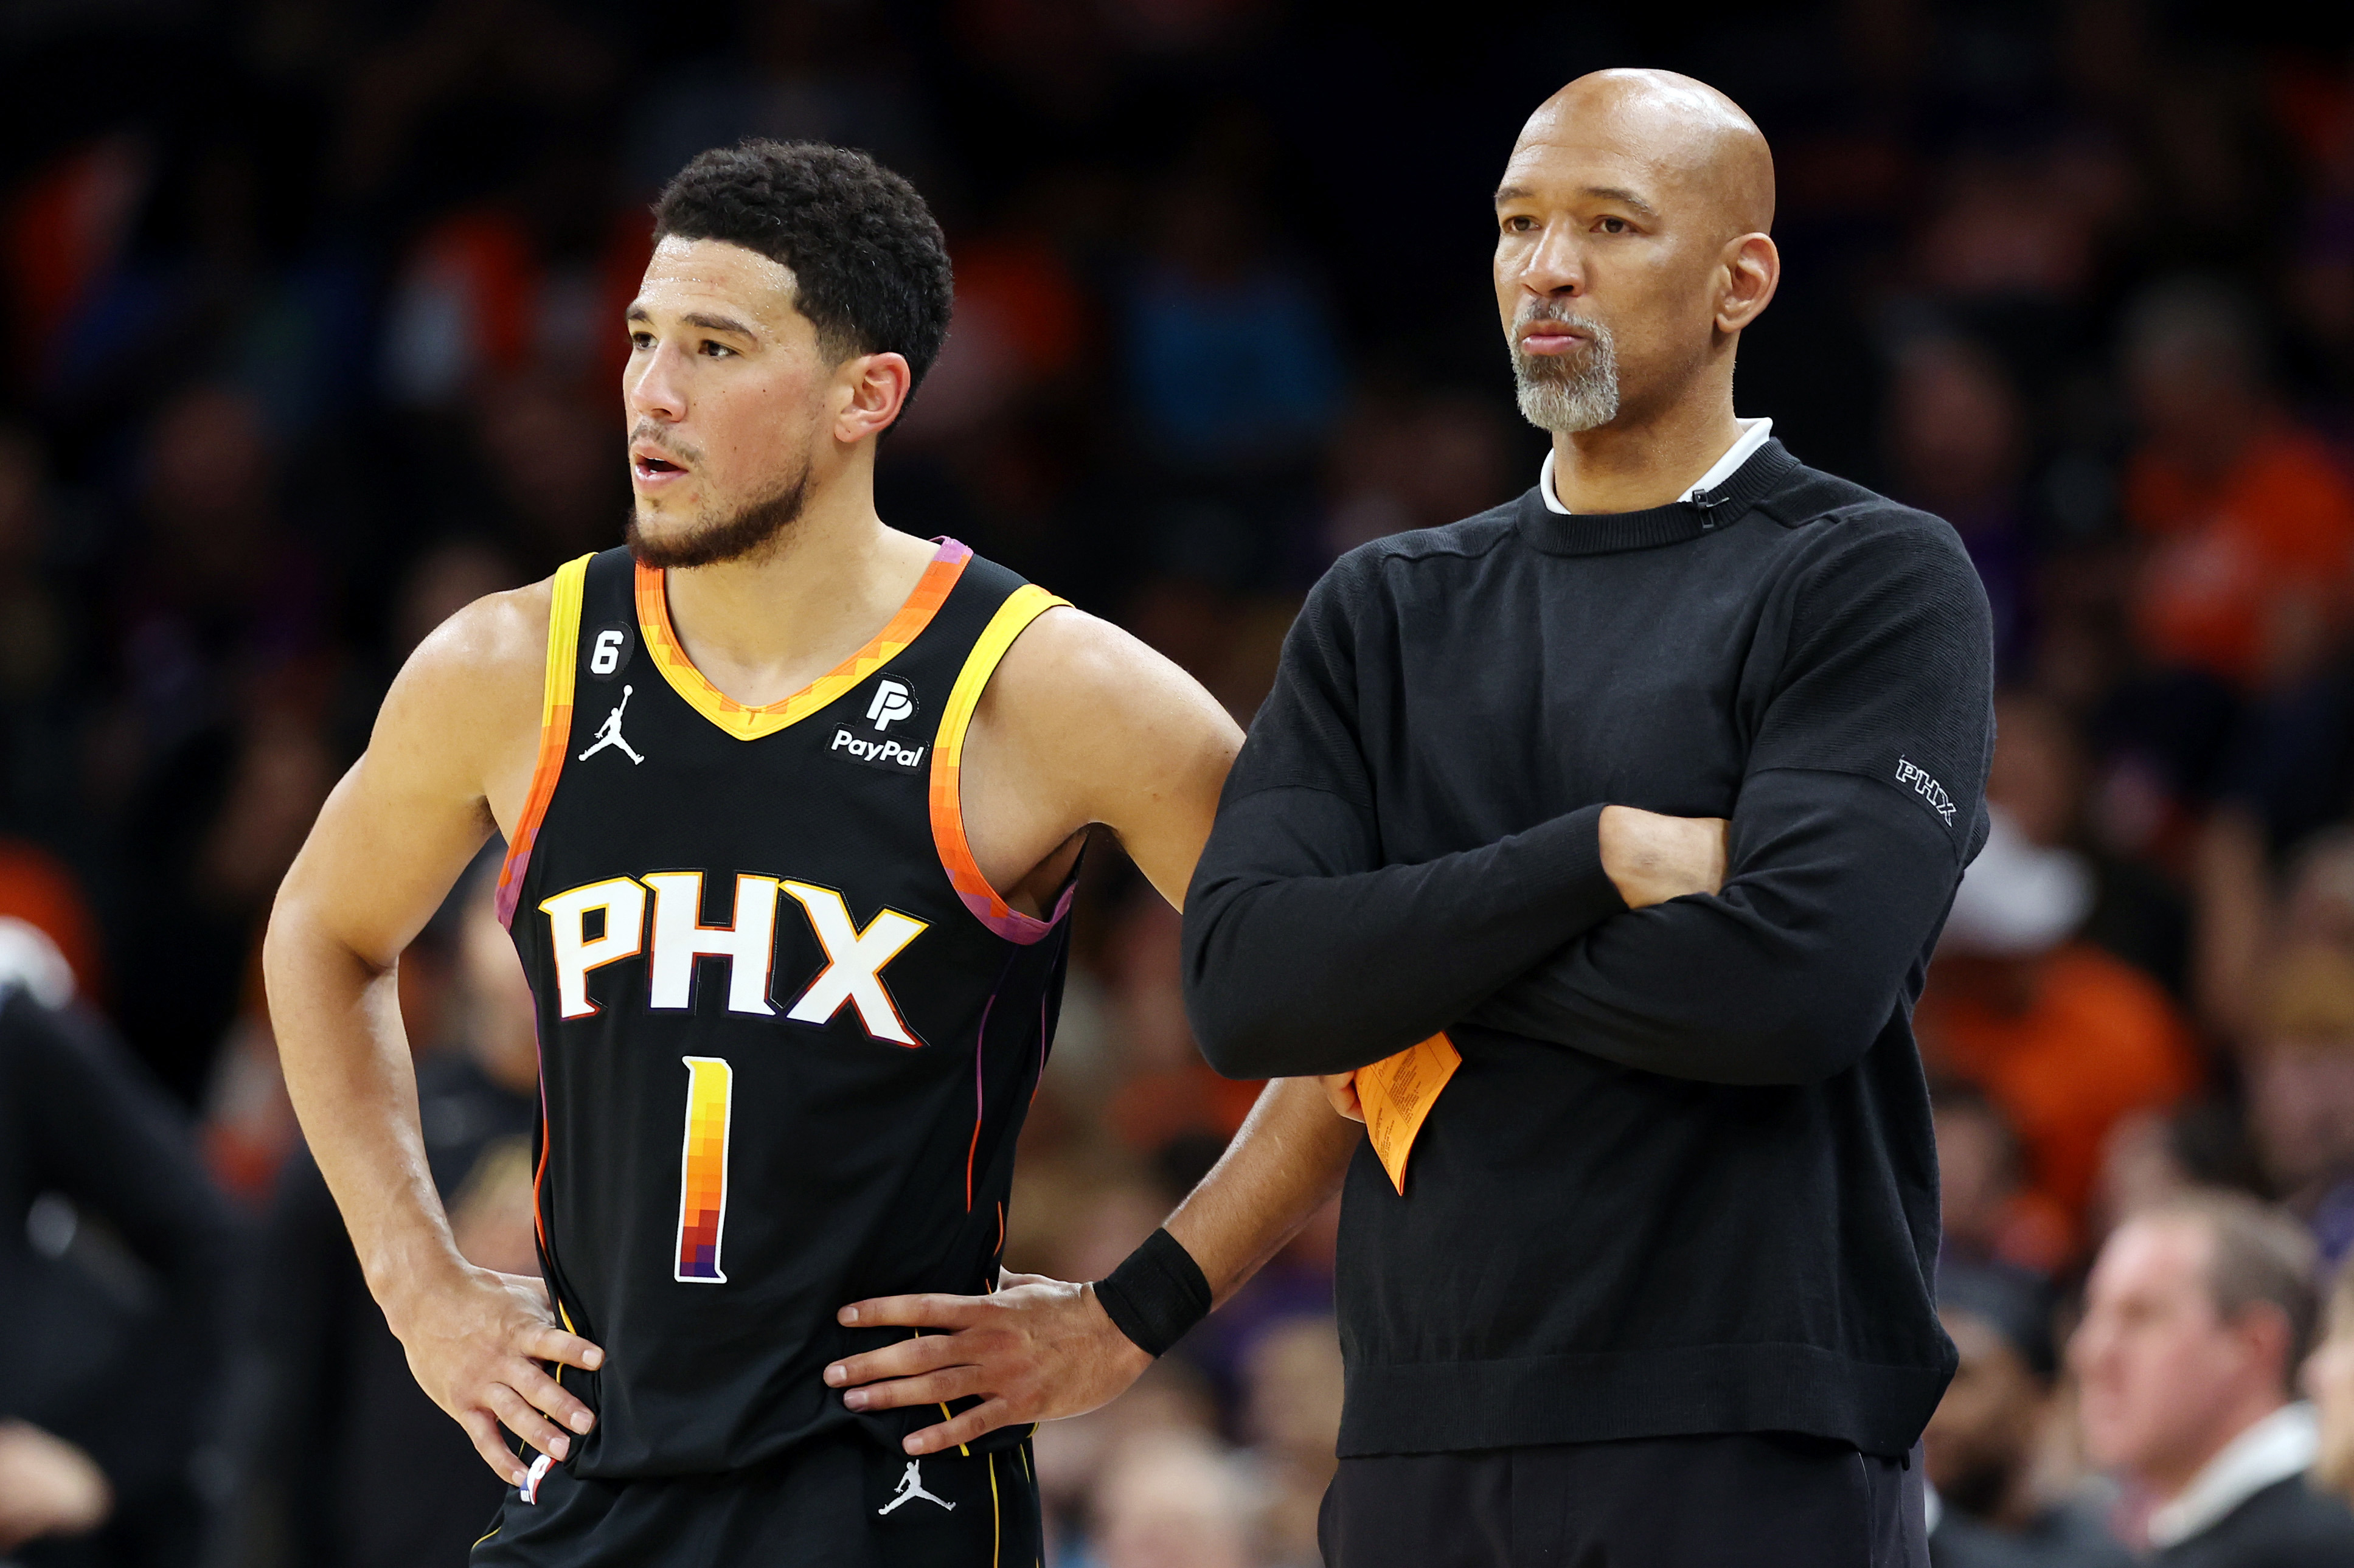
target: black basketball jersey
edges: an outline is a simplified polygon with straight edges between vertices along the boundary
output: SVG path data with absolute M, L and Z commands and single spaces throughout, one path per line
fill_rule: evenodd
M 839 1328 L 836 1309 L 859 1298 L 921 1290 L 974 1294 L 995 1287 L 1016 1137 L 1051 1041 L 1064 978 L 1069 889 L 1045 921 L 1010 909 L 978 870 L 965 839 L 957 771 L 967 727 L 986 683 L 1017 634 L 1057 599 L 945 540 L 914 593 L 872 643 L 802 692 L 760 709 L 731 702 L 693 667 L 672 630 L 663 576 L 620 549 L 573 562 L 556 576 L 539 764 L 501 880 L 501 906 L 537 997 L 543 1096 L 535 1197 L 543 1269 L 565 1322 L 607 1351 L 601 1371 L 562 1377 L 599 1415 L 572 1460 L 584 1477 L 719 1472 L 760 1462 L 811 1436 L 863 1425 L 886 1444 L 939 1417 L 939 1408 L 855 1415 L 821 1381 L 827 1363 L 909 1332 Z

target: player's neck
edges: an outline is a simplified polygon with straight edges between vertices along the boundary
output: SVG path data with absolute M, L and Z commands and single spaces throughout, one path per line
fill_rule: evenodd
M 1652 410 L 1627 409 L 1608 425 L 1585 432 L 1554 434 L 1554 497 L 1574 514 L 1626 513 L 1670 504 L 1681 499 L 1737 440 L 1742 429 L 1734 411 L 1729 360 L 1719 376 L 1712 366 L 1700 381 Z
M 769 546 L 749 556 L 704 567 L 670 570 L 665 584 L 673 627 L 688 656 L 707 680 L 731 699 L 749 706 L 767 705 L 800 691 L 864 646 L 905 603 L 935 553 L 935 546 L 884 526 L 874 508 L 870 471 L 842 475 L 811 497 L 803 513 Z

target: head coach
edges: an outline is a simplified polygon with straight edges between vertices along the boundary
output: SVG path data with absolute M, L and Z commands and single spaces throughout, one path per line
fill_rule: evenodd
M 1988 610 L 1950 527 L 1804 464 L 1733 403 L 1737 344 L 1776 290 L 1772 161 L 1758 129 L 1724 96 L 1685 77 L 1614 69 L 1572 82 L 1526 122 L 1496 192 L 1495 289 L 1526 416 L 1554 437 L 1536 488 L 1486 514 L 1362 546 L 1320 581 L 1287 642 L 1278 680 L 1234 768 L 1184 910 L 1187 1006 L 1211 1063 L 1238 1077 L 1347 1074 L 1441 1033 L 1458 1053 L 1395 1181 L 1363 1149 L 1346 1183 L 1338 1289 L 1348 1394 L 1323 1541 L 1336 1568 L 1609 1563 L 1686 1568 L 1925 1564 L 1916 1442 L 1955 1365 L 1934 1308 L 1938 1196 L 1931 1116 L 1909 1015 L 1959 876 L 1985 834 L 1980 796 L 1992 743 Z M 1644 878 L 1717 825 L 1726 819 L 1721 885 L 1660 901 Z

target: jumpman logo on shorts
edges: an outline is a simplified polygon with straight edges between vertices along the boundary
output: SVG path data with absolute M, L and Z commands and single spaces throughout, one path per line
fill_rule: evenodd
M 584 762 L 598 752 L 610 747 L 617 748 L 631 758 L 634 765 L 642 763 L 644 758 L 633 749 L 621 735 L 622 715 L 634 688 L 625 684 L 623 700 L 610 714 L 600 726 L 595 742 L 576 759 Z
M 887 1515 L 906 1502 L 918 1499 L 935 1503 L 946 1510 L 952 1511 L 956 1506 L 924 1489 L 920 1479 L 920 1460 L 909 1460 L 898 1484 L 898 1490 L 892 1499 L 877 1510 L 879 1515 Z

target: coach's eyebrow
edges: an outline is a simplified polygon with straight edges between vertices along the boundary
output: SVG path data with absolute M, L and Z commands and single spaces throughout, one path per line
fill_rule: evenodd
M 1658 217 L 1657 209 L 1635 193 L 1620 187 L 1587 187 L 1584 194 L 1589 196 L 1619 203 L 1629 207 L 1647 218 Z

